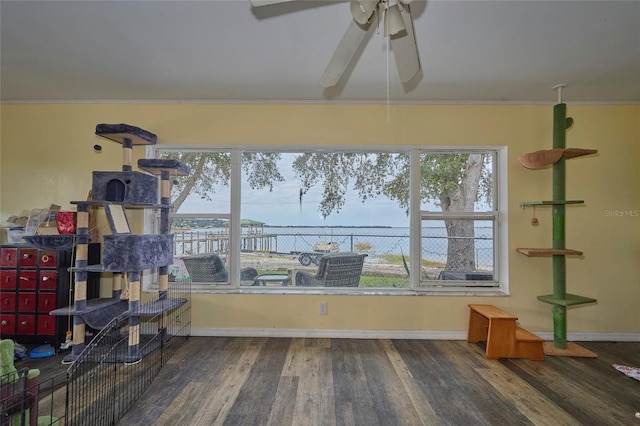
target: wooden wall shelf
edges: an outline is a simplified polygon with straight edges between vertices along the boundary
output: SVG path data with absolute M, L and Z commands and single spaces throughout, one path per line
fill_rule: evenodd
M 558 162 L 561 158 L 570 159 L 588 155 L 596 154 L 598 151 L 594 149 L 572 148 L 553 148 L 555 149 L 541 150 L 524 154 L 518 158 L 520 162 L 524 167 L 531 169 L 536 169 L 550 166 Z
M 516 250 L 520 253 L 525 255 L 529 257 L 539 257 L 557 255 L 569 255 L 580 256 L 584 253 L 581 251 L 569 249 L 563 249 L 541 248 L 517 248 Z
M 552 200 L 547 200 L 543 201 L 528 201 L 519 203 L 520 207 L 535 206 L 558 205 L 580 204 L 584 204 L 584 200 L 560 200 L 556 201 Z

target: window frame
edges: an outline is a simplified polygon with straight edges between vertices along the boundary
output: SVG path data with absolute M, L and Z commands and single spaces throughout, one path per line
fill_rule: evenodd
M 354 147 L 317 146 L 294 149 L 290 146 L 274 146 L 267 149 L 263 146 L 222 146 L 165 144 L 146 147 L 146 158 L 155 158 L 159 151 L 226 151 L 231 153 L 230 194 L 230 213 L 172 214 L 172 217 L 208 217 L 229 218 L 229 283 L 216 285 L 214 289 L 206 284 L 192 284 L 192 291 L 199 293 L 334 294 L 380 295 L 488 296 L 509 296 L 508 270 L 509 258 L 508 248 L 507 203 L 507 146 L 396 146 L 392 147 L 376 146 L 369 149 Z M 240 286 L 241 184 L 241 158 L 244 151 L 262 151 L 292 153 L 313 151 L 378 152 L 393 152 L 410 154 L 409 233 L 409 263 L 410 283 L 408 288 L 309 288 L 291 287 L 265 288 Z M 443 218 L 444 216 L 488 220 L 493 221 L 493 247 L 494 271 L 497 287 L 452 286 L 445 288 L 428 287 L 421 284 L 422 222 L 425 218 Z M 421 210 L 420 189 L 420 154 L 425 153 L 484 153 L 493 152 L 493 208 L 492 212 L 442 213 Z M 145 228 L 148 222 L 154 220 L 153 212 L 149 212 L 145 217 Z M 153 290 L 157 283 L 147 282 L 142 288 Z M 153 281 L 157 274 L 147 274 L 148 278 Z

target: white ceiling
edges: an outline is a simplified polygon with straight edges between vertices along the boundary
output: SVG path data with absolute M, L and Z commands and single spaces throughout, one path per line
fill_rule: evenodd
M 393 57 L 381 32 L 376 29 L 339 86 L 324 90 L 317 82 L 351 19 L 348 2 L 302 1 L 252 8 L 248 0 L 218 1 L 25 1 L 0 1 L 1 36 L 1 101 L 316 101 L 367 102 L 388 100 L 394 102 L 554 102 L 556 94 L 550 88 L 559 83 L 570 84 L 563 94 L 566 102 L 640 102 L 640 1 L 485 1 L 417 0 L 411 4 L 422 72 L 403 87 L 398 78 Z

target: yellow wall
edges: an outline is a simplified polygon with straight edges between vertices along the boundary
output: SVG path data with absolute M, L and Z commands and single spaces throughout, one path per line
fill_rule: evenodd
M 0 186 L 0 218 L 54 203 L 70 209 L 69 200 L 84 200 L 90 187 L 92 170 L 120 170 L 121 146 L 94 136 L 96 123 L 128 123 L 158 134 L 159 144 L 234 145 L 294 146 L 327 145 L 369 146 L 380 145 L 468 145 L 508 146 L 508 176 L 510 297 L 456 297 L 297 295 L 193 295 L 193 328 L 234 328 L 364 330 L 408 330 L 461 331 L 466 329 L 469 303 L 493 303 L 519 316 L 522 325 L 534 331 L 552 331 L 550 306 L 537 301 L 536 295 L 551 293 L 551 260 L 547 258 L 528 258 L 515 252 L 515 247 L 548 247 L 551 239 L 550 209 L 537 208 L 540 226 L 532 227 L 529 223 L 533 211 L 520 209 L 518 202 L 551 198 L 551 170 L 526 170 L 516 161 L 520 154 L 551 147 L 552 106 L 466 106 L 458 105 L 430 106 L 256 104 L 246 105 L 126 104 L 14 105 L 1 105 Z M 598 149 L 600 154 L 567 162 L 567 198 L 586 200 L 586 205 L 567 207 L 567 246 L 584 251 L 584 257 L 567 259 L 567 291 L 598 299 L 598 304 L 568 310 L 568 332 L 603 333 L 640 333 L 640 217 L 624 215 L 625 211 L 639 212 L 640 206 L 640 106 L 568 106 L 568 113 L 576 122 L 567 135 L 567 146 Z M 328 301 L 328 316 L 317 315 L 317 302 Z M 144 147 L 135 147 L 134 156 L 144 156 Z M 101 153 L 94 152 L 93 145 L 99 143 L 104 147 Z

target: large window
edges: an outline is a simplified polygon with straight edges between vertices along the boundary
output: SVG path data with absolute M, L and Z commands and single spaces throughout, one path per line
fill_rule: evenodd
M 503 237 L 499 230 L 500 206 L 498 194 L 498 149 L 443 151 L 434 152 L 416 149 L 372 150 L 315 150 L 311 151 L 191 148 L 162 146 L 149 148 L 149 157 L 179 159 L 191 167 L 192 175 L 176 178 L 172 187 L 174 250 L 175 261 L 170 270 L 170 279 L 191 279 L 195 291 L 305 291 L 397 293 L 410 291 L 447 292 L 506 288 L 500 274 L 499 240 Z

